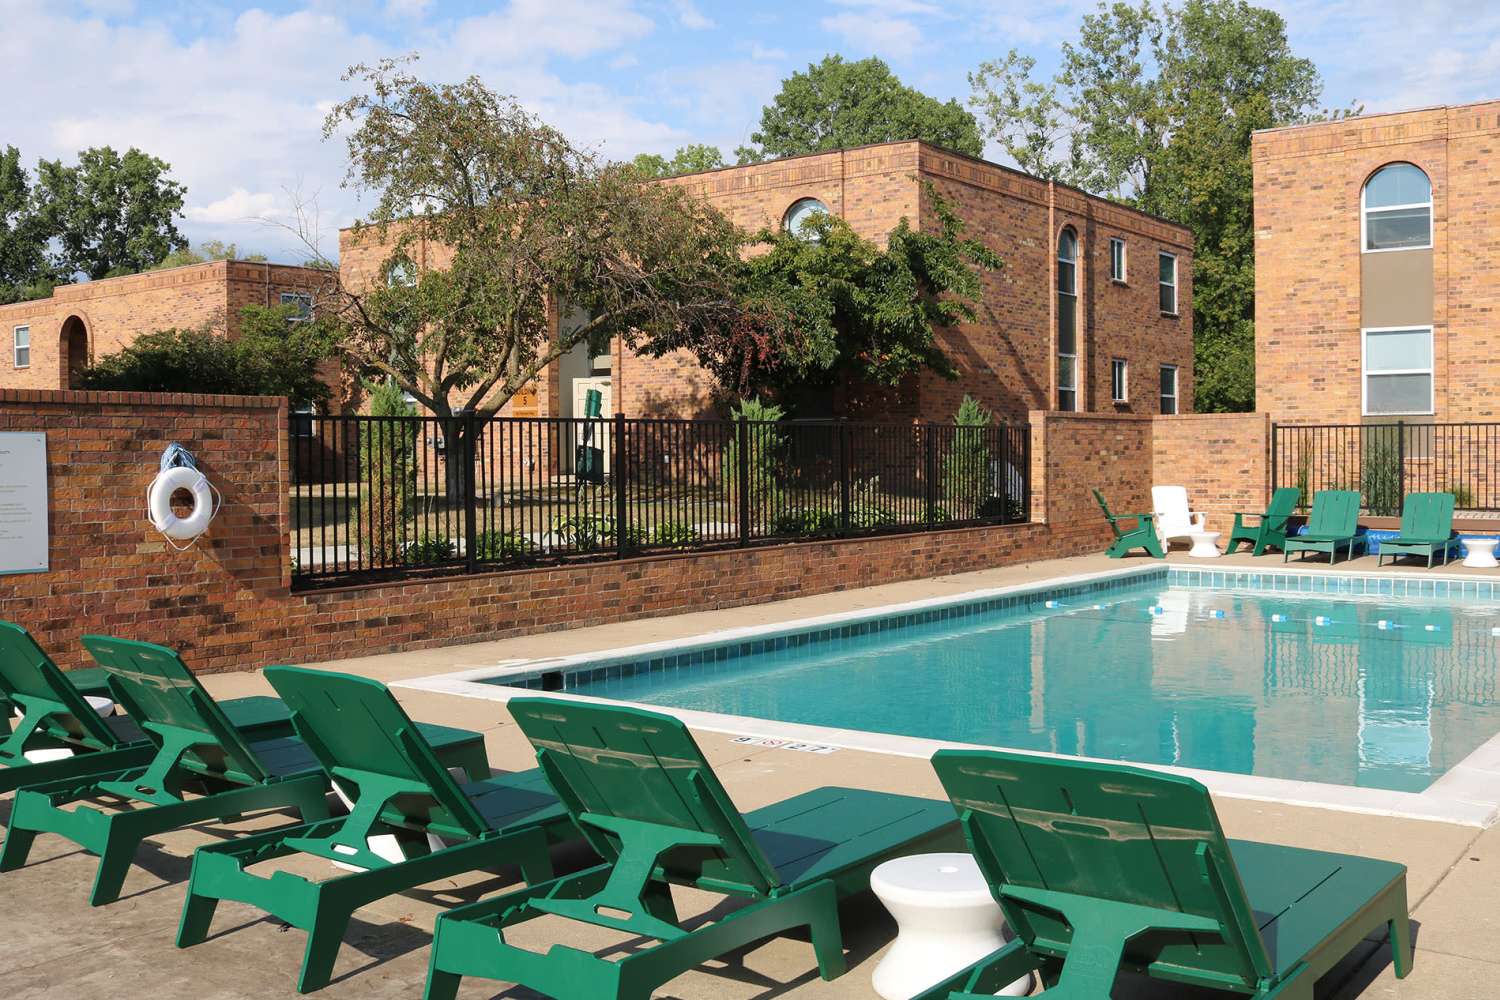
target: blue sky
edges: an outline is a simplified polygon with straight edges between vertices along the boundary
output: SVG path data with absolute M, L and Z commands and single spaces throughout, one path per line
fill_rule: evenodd
M 908 83 L 941 98 L 968 97 L 967 72 L 1016 46 L 1049 71 L 1092 0 L 758 0 L 356 0 L 238 4 L 193 0 L 0 0 L 0 92 L 5 94 L 0 142 L 20 146 L 25 160 L 71 156 L 86 145 L 138 146 L 168 160 L 189 191 L 185 231 L 192 239 L 218 238 L 283 259 L 296 259 L 298 244 L 284 229 L 294 196 L 316 203 L 325 252 L 336 251 L 337 229 L 357 216 L 362 206 L 342 188 L 342 147 L 321 141 L 320 123 L 329 106 L 349 93 L 339 76 L 353 62 L 419 50 L 422 75 L 454 80 L 475 72 L 497 91 L 516 95 L 551 122 L 612 158 L 670 151 L 685 142 L 712 142 L 727 152 L 746 141 L 783 77 L 832 51 L 853 59 L 877 53 Z M 1295 51 L 1317 62 L 1326 80 L 1324 104 L 1337 107 L 1359 100 L 1371 112 L 1500 96 L 1500 6 L 1475 0 L 1262 0 L 1286 16 Z

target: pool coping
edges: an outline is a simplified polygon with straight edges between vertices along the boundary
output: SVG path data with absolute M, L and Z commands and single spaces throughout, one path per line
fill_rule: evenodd
M 505 660 L 489 666 L 398 681 L 392 687 L 506 703 L 510 698 L 540 695 L 589 703 L 622 704 L 668 714 L 697 729 L 735 736 L 927 759 L 940 748 L 995 749 L 974 744 L 770 720 L 506 685 L 496 681 L 653 658 L 737 642 L 751 641 L 937 609 L 1119 581 L 1143 581 L 1177 571 L 1260 577 L 1288 576 L 1475 583 L 1472 577 L 1437 574 L 1370 573 L 1312 566 L 1246 569 L 1240 566 L 1228 569 L 1177 563 L 1158 563 L 1059 577 L 829 614 L 722 630 L 632 646 L 561 656 Z M 1218 796 L 1488 828 L 1500 819 L 1500 736 L 1498 732 L 1437 778 L 1426 790 L 1416 793 L 1153 764 L 1072 756 L 1028 749 L 1014 751 L 1039 756 L 1131 765 L 1195 778 Z M 1279 592 L 1358 595 L 1340 590 L 1304 591 L 1300 589 Z

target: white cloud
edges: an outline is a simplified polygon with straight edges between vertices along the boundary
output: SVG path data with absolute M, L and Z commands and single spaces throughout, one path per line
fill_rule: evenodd
M 691 30 L 704 30 L 714 27 L 715 22 L 703 14 L 698 8 L 694 0 L 671 0 L 671 5 L 676 15 L 678 22 L 684 27 Z
M 287 196 L 261 192 L 252 193 L 244 188 L 237 188 L 224 197 L 205 205 L 189 204 L 184 207 L 185 218 L 192 222 L 221 225 L 254 221 L 273 221 L 285 219 L 289 213 L 289 200 Z
M 888 16 L 901 15 L 939 15 L 944 13 L 944 8 L 936 4 L 920 0 L 831 0 L 837 6 L 861 8 Z
M 864 53 L 868 52 L 899 57 L 909 56 L 923 43 L 924 37 L 921 29 L 913 22 L 904 18 L 890 17 L 869 11 L 844 13 L 823 18 L 820 22 L 822 28 L 844 39 L 846 43 Z
M 387 15 L 399 18 L 419 19 L 425 16 L 432 3 L 432 0 L 387 0 L 385 8 Z

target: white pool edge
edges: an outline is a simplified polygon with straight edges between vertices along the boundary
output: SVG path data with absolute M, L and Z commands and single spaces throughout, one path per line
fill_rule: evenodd
M 505 661 L 489 666 L 393 682 L 392 687 L 499 702 L 540 695 L 579 702 L 627 705 L 676 717 L 692 728 L 724 734 L 818 744 L 852 750 L 926 759 L 941 748 L 998 749 L 974 744 L 793 723 L 550 691 L 512 687 L 495 682 L 504 678 L 645 659 L 702 648 L 949 606 L 1180 569 L 1213 569 L 1212 564 L 1154 563 L 1098 572 L 1057 577 L 1020 584 L 700 634 L 669 640 L 564 656 Z M 1443 774 L 1420 794 L 1153 764 L 1054 754 L 1025 748 L 998 748 L 1026 754 L 1129 765 L 1193 777 L 1217 796 L 1488 828 L 1500 818 L 1500 736 L 1498 732 Z M 1254 570 L 1259 575 L 1293 575 L 1370 576 L 1346 570 L 1289 566 Z M 1389 573 L 1392 579 L 1465 581 L 1465 576 Z

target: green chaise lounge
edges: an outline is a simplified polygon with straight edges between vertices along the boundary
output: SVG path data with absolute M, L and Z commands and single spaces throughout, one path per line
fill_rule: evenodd
M 1153 558 L 1165 558 L 1165 553 L 1154 525 L 1154 514 L 1150 513 L 1113 515 L 1102 493 L 1095 488 L 1093 494 L 1115 537 L 1105 553 L 1109 558 L 1121 558 L 1134 548 L 1142 548 Z M 1134 527 L 1125 529 L 1120 528 L 1120 521 L 1136 521 Z
M 270 667 L 264 674 L 292 710 L 297 732 L 335 782 L 354 796 L 350 815 L 199 848 L 196 854 L 176 944 L 185 948 L 204 941 L 217 903 L 223 898 L 252 904 L 308 934 L 298 991 L 304 993 L 327 986 L 349 918 L 355 910 L 387 896 L 467 872 L 515 863 L 531 885 L 551 880 L 550 844 L 576 838 L 577 831 L 538 770 L 460 784 L 451 776 L 421 732 L 383 685 L 371 679 L 294 667 Z M 300 853 L 362 869 L 316 883 L 287 871 L 253 874 L 246 867 Z
M 1324 490 L 1316 493 L 1305 533 L 1287 538 L 1283 549 L 1284 563 L 1294 551 L 1304 553 L 1314 551 L 1328 553 L 1330 564 L 1336 562 L 1340 550 L 1352 559 L 1355 548 L 1366 549 L 1368 536 L 1360 530 L 1358 523 L 1362 498 L 1358 491 Z
M 107 683 L 107 672 L 100 668 L 93 668 L 64 671 L 58 670 L 66 679 L 70 687 L 80 695 L 109 698 Z M 10 734 L 17 723 L 17 714 L 24 714 L 24 710 L 8 687 L 6 677 L 0 673 L 0 738 Z M 24 645 L 35 647 L 42 660 L 51 661 L 25 630 L 11 622 L 0 620 L 0 631 L 20 631 L 27 637 Z M 4 637 L 0 637 L 0 660 L 12 655 L 12 650 Z M 27 656 L 22 658 L 28 665 L 37 661 L 35 657 Z
M 21 626 L 0 620 L 0 696 L 22 715 L 0 744 L 0 795 L 21 787 L 143 765 L 154 755 L 154 747 L 132 718 L 122 712 L 101 718 L 85 696 L 111 697 L 107 684 L 92 678 L 108 674 L 103 668 L 63 672 Z M 251 697 L 223 702 L 224 714 L 235 727 L 263 740 L 292 734 L 290 714 L 277 698 Z M 85 674 L 82 688 L 75 678 Z
M 1381 565 L 1385 556 L 1426 555 L 1428 569 L 1433 565 L 1434 556 L 1441 552 L 1443 565 L 1447 565 L 1451 552 L 1461 544 L 1458 535 L 1453 531 L 1452 524 L 1456 501 L 1454 494 L 1445 492 L 1412 493 L 1404 499 L 1399 536 L 1394 540 L 1380 542 L 1376 565 Z
M 1108 997 L 1121 968 L 1167 981 L 1269 1000 L 1313 1000 L 1315 982 L 1372 934 L 1389 933 L 1397 977 L 1405 977 L 1413 964 L 1404 866 L 1389 861 L 1225 839 L 1208 791 L 1190 778 L 1131 767 L 990 751 L 941 750 L 932 762 L 960 817 L 969 846 L 1017 939 L 920 996 L 919 1000 L 977 1000 L 1034 970 L 1040 971 L 1049 1000 L 1097 1000 Z
M 292 736 L 268 740 L 239 730 L 172 650 L 152 644 L 99 636 L 84 636 L 83 643 L 94 658 L 109 671 L 111 692 L 145 733 L 154 750 L 146 764 L 23 787 L 16 793 L 9 827 L 0 854 L 0 873 L 22 868 L 38 833 L 56 833 L 101 857 L 89 902 L 100 905 L 116 900 L 140 844 L 149 837 L 210 820 L 229 820 L 251 811 L 296 808 L 305 821 L 327 819 L 329 779 L 304 743 Z M 463 766 L 472 775 L 488 770 L 479 733 L 422 725 L 423 736 L 442 753 L 445 766 Z M 121 799 L 128 808 L 111 811 L 87 800 Z
M 643 710 L 542 698 L 511 699 L 509 709 L 535 748 L 542 771 L 604 864 L 539 885 L 452 910 L 437 918 L 426 995 L 431 1000 L 453 1000 L 463 975 L 521 984 L 558 1000 L 645 1000 L 658 987 L 689 969 L 761 939 L 794 928 L 808 927 L 821 976 L 830 980 L 846 971 L 837 907 L 839 899 L 868 889 L 869 873 L 886 858 L 957 848 L 962 842 L 947 802 L 827 786 L 743 815 L 736 809 L 685 726 L 673 717 Z M 505 941 L 505 928 L 548 914 L 658 940 L 612 961 L 562 944 L 540 954 Z M 669 885 L 683 885 L 750 901 L 724 918 L 686 928 L 676 915 Z
M 1261 556 L 1268 546 L 1284 551 L 1288 536 L 1287 527 L 1302 493 L 1298 487 L 1282 487 L 1275 490 L 1264 513 L 1238 512 L 1234 513 L 1234 522 L 1225 550 L 1226 554 L 1236 552 L 1239 543 L 1246 542 L 1252 546 L 1251 553 L 1255 556 Z M 1247 519 L 1253 519 L 1255 523 L 1247 523 Z

